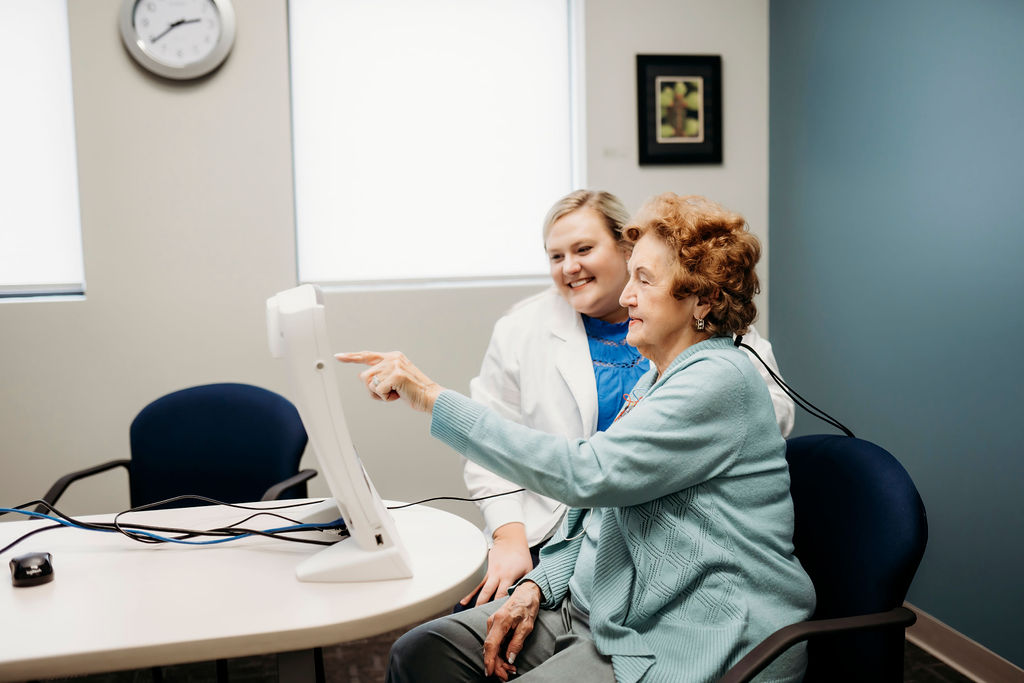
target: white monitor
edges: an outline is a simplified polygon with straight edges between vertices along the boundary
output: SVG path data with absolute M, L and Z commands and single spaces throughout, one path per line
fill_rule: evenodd
M 268 337 L 272 356 L 286 360 L 292 391 L 291 396 L 306 429 L 321 472 L 333 498 L 326 501 L 313 513 L 305 517 L 306 521 L 329 522 L 340 516 L 344 519 L 350 536 L 309 558 L 297 567 L 297 577 L 304 581 L 360 581 L 411 577 L 412 573 L 408 557 L 390 514 L 381 501 L 353 446 L 339 396 L 335 368 L 337 364 L 327 333 L 322 295 L 318 287 L 306 284 L 281 292 L 267 300 Z

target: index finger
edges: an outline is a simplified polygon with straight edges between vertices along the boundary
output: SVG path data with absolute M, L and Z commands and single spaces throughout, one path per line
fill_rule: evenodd
M 486 577 L 481 588 L 475 605 L 482 605 L 492 600 L 497 595 L 496 590 L 496 585 L 494 581 L 494 577 Z
M 368 365 L 373 365 L 380 362 L 383 358 L 383 354 L 378 352 L 366 351 L 358 352 L 344 352 L 335 354 L 335 358 L 339 361 L 345 363 L 360 363 Z
M 483 586 L 486 580 L 485 578 L 468 594 L 460 600 L 460 604 L 464 605 L 468 605 L 469 601 L 476 595 Z

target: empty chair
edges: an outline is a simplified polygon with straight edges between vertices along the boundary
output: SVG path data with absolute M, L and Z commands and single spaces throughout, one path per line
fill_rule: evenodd
M 306 497 L 306 481 L 317 474 L 311 469 L 299 471 L 299 465 L 308 437 L 294 405 L 281 395 L 253 385 L 233 383 L 219 383 L 188 388 L 165 395 L 143 408 L 130 426 L 130 459 L 115 460 L 63 476 L 55 483 L 43 498 L 53 505 L 70 484 L 80 479 L 120 466 L 128 469 L 131 507 L 136 507 L 182 495 L 199 495 L 231 503 Z M 183 500 L 168 507 L 202 504 L 195 500 Z

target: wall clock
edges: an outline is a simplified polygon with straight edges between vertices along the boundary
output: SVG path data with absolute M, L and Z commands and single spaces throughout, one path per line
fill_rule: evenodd
M 120 17 L 120 32 L 127 50 L 138 63 L 150 71 L 163 77 L 180 80 L 197 78 L 214 70 L 225 60 L 233 45 L 235 34 L 235 15 L 231 0 L 123 0 Z

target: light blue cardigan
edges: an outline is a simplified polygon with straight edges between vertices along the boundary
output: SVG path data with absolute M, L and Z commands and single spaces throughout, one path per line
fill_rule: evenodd
M 582 540 L 581 533 L 585 508 L 605 508 L 596 551 L 590 624 L 598 651 L 611 656 L 617 682 L 702 682 L 716 679 L 733 663 L 778 627 L 808 618 L 815 607 L 813 586 L 792 552 L 793 514 L 785 452 L 766 385 L 747 357 L 727 338 L 717 337 L 690 347 L 676 358 L 660 378 L 654 368 L 640 378 L 629 399 L 630 408 L 609 429 L 586 440 L 574 440 L 533 430 L 507 420 L 456 392 L 443 391 L 433 407 L 431 433 L 468 458 L 507 479 L 572 506 L 561 529 L 542 550 L 540 565 L 524 578 L 540 585 L 545 609 L 557 606 L 566 595 Z M 805 667 L 805 650 L 796 646 L 763 673 L 757 681 L 799 681 Z

